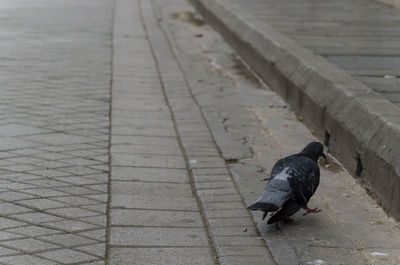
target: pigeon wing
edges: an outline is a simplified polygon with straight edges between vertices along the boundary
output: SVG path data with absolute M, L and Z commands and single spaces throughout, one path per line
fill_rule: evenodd
M 293 196 L 295 200 L 301 207 L 306 208 L 309 200 L 315 192 L 319 184 L 320 177 L 320 173 L 319 169 L 318 164 L 307 158 L 303 158 L 296 161 L 297 166 L 293 169 L 293 177 L 289 179 L 291 189 L 292 189 Z
M 274 167 L 271 174 L 272 177 L 269 181 L 264 191 L 257 201 L 248 207 L 251 210 L 261 210 L 266 212 L 279 210 L 286 201 L 291 198 L 292 191 L 290 186 L 289 179 L 291 178 L 290 174 L 289 167 L 283 168 L 279 161 Z

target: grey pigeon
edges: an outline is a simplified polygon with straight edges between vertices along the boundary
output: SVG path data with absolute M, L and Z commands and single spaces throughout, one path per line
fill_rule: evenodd
M 273 167 L 269 181 L 266 186 L 264 191 L 257 201 L 248 207 L 251 210 L 257 210 L 264 211 L 263 220 L 264 220 L 268 212 L 276 212 L 266 223 L 271 224 L 280 221 L 291 221 L 290 216 L 302 208 L 306 210 L 305 215 L 309 213 L 316 213 L 320 211 L 317 207 L 313 209 L 308 208 L 307 204 L 309 200 L 315 192 L 319 184 L 320 178 L 320 172 L 318 164 L 318 158 L 322 156 L 326 158 L 323 152 L 323 145 L 318 142 L 311 142 L 299 153 L 280 159 Z

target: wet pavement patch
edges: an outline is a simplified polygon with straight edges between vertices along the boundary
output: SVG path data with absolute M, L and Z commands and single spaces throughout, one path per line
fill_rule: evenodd
M 173 13 L 172 16 L 175 19 L 177 19 L 181 21 L 189 23 L 196 26 L 202 26 L 206 23 L 205 22 L 203 18 L 200 14 L 194 12 L 184 11 L 186 12 L 181 12 Z

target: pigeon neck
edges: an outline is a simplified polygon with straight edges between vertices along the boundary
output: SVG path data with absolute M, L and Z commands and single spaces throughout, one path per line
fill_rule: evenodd
M 319 155 L 313 154 L 315 153 L 301 152 L 300 155 L 304 156 L 311 159 L 316 162 L 318 161 Z

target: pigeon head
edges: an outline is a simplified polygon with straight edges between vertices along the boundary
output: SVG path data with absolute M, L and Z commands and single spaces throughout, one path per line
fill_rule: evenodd
M 325 154 L 323 152 L 323 146 L 321 143 L 317 142 L 312 142 L 308 144 L 300 153 L 301 154 L 312 159 L 313 160 L 317 162 L 319 157 L 321 156 L 325 158 L 326 158 Z

